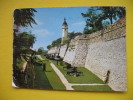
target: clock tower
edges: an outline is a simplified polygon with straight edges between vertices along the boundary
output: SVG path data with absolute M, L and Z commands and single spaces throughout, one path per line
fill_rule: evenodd
M 62 40 L 61 44 L 63 44 L 68 38 L 68 25 L 65 18 L 64 17 L 64 21 L 62 25 Z

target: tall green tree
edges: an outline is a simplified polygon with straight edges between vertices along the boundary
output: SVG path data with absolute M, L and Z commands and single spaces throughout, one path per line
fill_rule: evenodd
M 24 32 L 17 34 L 17 35 L 15 39 L 14 46 L 15 51 L 16 49 L 15 55 L 17 56 L 14 56 L 18 58 L 21 54 L 26 54 L 27 51 L 30 50 L 31 46 L 32 47 L 36 40 L 36 37 L 32 34 L 27 33 L 29 32 Z
M 84 33 L 86 34 L 90 34 L 96 31 L 103 29 L 104 27 L 109 25 L 113 23 L 117 20 L 123 17 L 125 17 L 125 14 L 126 10 L 125 12 L 125 7 L 90 7 L 87 12 L 88 13 L 81 13 L 83 17 L 84 17 L 86 21 L 86 25 L 84 29 Z M 110 24 L 109 22 L 110 20 Z
M 44 49 L 45 48 L 41 47 L 39 49 L 38 47 L 38 52 L 39 54 L 43 54 Z
M 53 46 L 49 45 L 48 44 L 47 49 L 49 49 Z
M 19 29 L 14 29 L 14 33 L 12 34 L 14 34 L 13 47 L 13 80 L 14 82 L 17 86 L 22 87 L 23 85 L 23 80 L 21 80 L 25 77 L 22 78 L 22 74 L 23 75 L 20 70 L 17 66 L 17 60 L 21 58 L 21 55 L 25 54 L 30 52 L 30 47 L 32 47 L 34 42 L 35 42 L 35 36 L 32 35 L 24 32 L 25 33 L 21 33 L 17 34 L 15 33 L 19 31 Z M 32 24 L 36 24 L 35 20 L 34 19 L 34 12 L 36 12 L 36 10 L 31 8 L 27 9 L 15 9 L 14 12 L 14 26 L 20 27 L 20 26 L 22 27 L 26 27 L 31 26 L 32 28 Z M 24 58 L 26 58 L 25 56 Z
M 24 32 L 22 33 L 17 34 L 14 40 L 15 41 L 14 44 L 13 53 L 14 51 L 13 56 L 13 80 L 15 84 L 16 85 L 20 87 L 26 87 L 25 83 L 24 82 L 25 78 L 24 80 L 24 74 L 21 73 L 21 69 L 19 69 L 18 65 L 17 67 L 18 62 L 16 62 L 22 60 L 21 58 L 23 57 L 25 60 L 26 61 L 30 60 L 27 58 L 27 54 L 33 54 L 33 51 L 29 48 L 32 47 L 35 41 L 35 36 L 33 34 L 29 34 L 26 32 Z
M 111 24 L 113 24 L 113 19 L 116 20 L 117 20 L 117 15 L 116 10 L 117 12 L 117 7 L 98 7 L 98 9 L 102 11 L 103 15 L 103 16 L 105 19 L 109 19 Z
M 28 25 L 32 26 L 32 24 L 36 24 L 36 23 L 33 17 L 34 17 L 34 12 L 38 12 L 34 9 L 31 8 L 27 9 L 15 9 L 14 12 L 14 23 L 16 26 L 20 26 L 25 27 L 30 26 Z M 14 30 L 14 39 L 13 43 L 14 49 L 13 48 L 14 51 L 14 62 L 17 57 L 16 53 L 15 55 L 16 52 L 19 56 L 20 54 L 17 53 L 20 53 L 21 52 L 18 52 L 18 48 L 21 46 L 28 44 L 27 46 L 29 46 L 33 45 L 34 41 L 35 42 L 32 35 L 29 35 L 26 33 L 15 34 L 17 33 L 15 32 L 19 30 Z M 27 41 L 23 41 L 24 37 L 26 38 L 29 38 L 29 40 L 27 39 Z M 15 61 L 14 64 L 16 63 Z M 19 42 L 21 43 L 18 43 Z
M 103 13 L 101 13 L 100 9 L 97 8 L 99 7 L 90 7 L 87 12 L 88 13 L 81 13 L 82 15 L 86 20 L 86 25 L 84 29 L 84 33 L 86 34 L 90 34 L 90 33 L 94 32 L 103 28 L 102 23 L 103 18 L 104 20 Z
M 117 12 L 116 12 L 118 17 L 121 19 L 122 18 L 126 16 L 126 8 L 124 7 L 117 7 Z
M 113 20 L 116 21 L 116 20 L 121 18 L 124 17 L 125 17 L 126 11 L 125 12 L 125 7 L 98 7 L 98 9 L 102 11 L 103 15 L 103 16 L 105 19 L 109 19 L 111 24 L 113 24 Z
M 27 9 L 15 9 L 14 12 L 14 24 L 18 26 L 22 26 L 25 27 L 30 26 L 28 25 L 32 26 L 32 24 L 37 24 L 34 19 L 33 17 L 35 16 L 34 13 L 37 12 L 35 9 L 31 8 Z
M 51 45 L 52 45 L 52 47 L 56 46 L 60 46 L 61 42 L 61 38 L 57 38 L 59 39 L 54 40 Z

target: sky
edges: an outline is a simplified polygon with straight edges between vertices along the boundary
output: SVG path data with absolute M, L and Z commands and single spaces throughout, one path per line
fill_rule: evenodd
M 37 23 L 37 25 L 34 24 L 32 28 L 30 27 L 25 28 L 21 28 L 21 31 L 29 32 L 30 30 L 32 35 L 33 33 L 36 37 L 36 41 L 33 47 L 36 51 L 39 47 L 43 47 L 45 51 L 46 49 L 47 51 L 47 46 L 51 44 L 53 40 L 55 40 L 62 37 L 62 25 L 64 21 L 64 19 L 65 17 L 68 25 L 68 32 L 83 32 L 83 30 L 85 26 L 85 20 L 82 16 L 81 13 L 86 13 L 89 7 L 54 7 L 52 8 L 34 8 L 38 11 L 35 14 L 34 18 Z

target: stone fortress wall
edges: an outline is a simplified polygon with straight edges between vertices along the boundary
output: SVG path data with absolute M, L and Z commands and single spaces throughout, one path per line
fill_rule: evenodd
M 107 77 L 107 72 L 110 71 L 109 77 L 108 84 L 113 90 L 118 91 L 125 91 L 126 89 L 126 37 L 126 28 L 125 19 L 121 19 L 112 25 L 103 30 L 100 31 L 90 35 L 88 38 L 89 38 L 88 45 L 88 51 L 86 60 L 85 65 L 85 67 L 91 71 L 95 74 L 100 78 L 105 81 Z
M 126 25 L 125 18 L 119 20 L 115 23 L 102 30 L 96 32 L 92 34 L 86 34 L 75 37 L 75 39 L 71 40 L 67 52 L 66 49 L 67 47 L 66 45 L 61 47 L 60 50 L 60 56 L 64 58 L 63 60 L 73 65 L 74 66 L 80 67 L 84 67 L 90 70 L 91 71 L 104 81 L 108 79 L 106 78 L 109 77 L 108 80 L 108 84 L 113 90 L 118 91 L 125 91 L 126 89 L 126 37 Z M 65 52 L 65 50 L 66 51 L 66 55 Z
M 67 45 L 63 45 L 62 47 L 61 45 L 59 56 L 63 58 L 64 58 L 65 52 L 66 54 Z
M 57 55 L 59 52 L 59 47 L 52 47 L 52 49 L 51 47 L 49 51 L 48 49 L 48 54 L 55 55 Z

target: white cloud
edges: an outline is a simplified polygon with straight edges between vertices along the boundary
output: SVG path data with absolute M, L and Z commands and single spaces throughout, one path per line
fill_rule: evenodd
M 71 24 L 74 26 L 86 25 L 85 24 L 85 22 L 83 21 L 79 22 L 78 22 Z
M 33 33 L 38 37 L 46 37 L 44 36 L 48 35 L 52 33 L 50 32 L 46 29 L 37 29 L 39 30 L 34 30 Z

